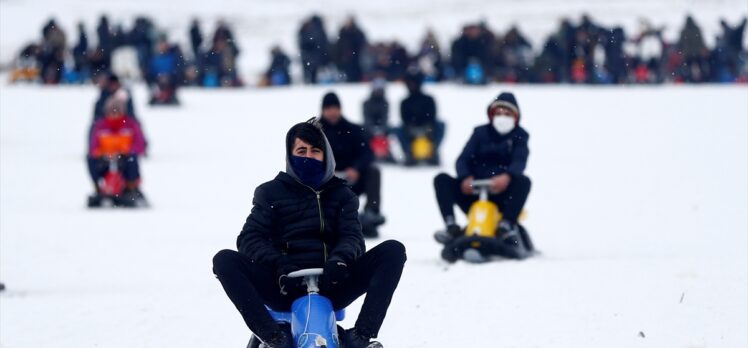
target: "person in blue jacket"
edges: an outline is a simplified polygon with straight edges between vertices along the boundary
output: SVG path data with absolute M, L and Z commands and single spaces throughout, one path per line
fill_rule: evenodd
M 519 233 L 518 219 L 530 191 L 531 181 L 524 173 L 529 153 L 528 145 L 529 133 L 519 125 L 520 117 L 520 109 L 513 93 L 503 92 L 487 108 L 489 123 L 475 128 L 473 133 L 456 162 L 457 178 L 442 173 L 436 176 L 434 182 L 437 200 L 446 227 L 445 231 L 437 232 L 435 237 L 439 242 L 446 243 L 463 233 L 461 229 L 456 223 L 453 206 L 457 205 L 463 212 L 467 212 L 471 205 L 479 197 L 473 193 L 472 181 L 480 179 L 490 179 L 493 183 L 488 198 L 499 206 L 504 218 L 499 224 L 498 235 L 516 241 Z

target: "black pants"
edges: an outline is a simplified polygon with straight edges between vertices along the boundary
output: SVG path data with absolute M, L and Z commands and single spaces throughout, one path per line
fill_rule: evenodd
M 139 166 L 137 157 L 133 155 L 120 155 L 117 160 L 117 167 L 122 174 L 126 181 L 131 182 L 137 181 L 140 177 Z M 105 158 L 98 158 L 87 156 L 87 163 L 90 176 L 93 181 L 95 186 L 98 186 L 98 180 L 105 176 L 109 169 L 109 160 Z
M 442 172 L 434 178 L 434 184 L 437 200 L 443 218 L 446 222 L 447 217 L 454 217 L 453 205 L 458 205 L 463 212 L 467 213 L 472 203 L 479 199 L 478 195 L 466 195 L 460 190 L 461 182 L 457 179 L 450 176 Z M 519 215 L 523 208 L 529 193 L 531 186 L 531 182 L 529 178 L 523 175 L 519 176 L 513 176 L 510 183 L 506 190 L 499 194 L 490 194 L 488 199 L 498 205 L 504 219 L 516 223 Z
M 295 289 L 286 295 L 281 295 L 276 274 L 276 269 L 258 264 L 244 255 L 232 250 L 222 250 L 213 257 L 213 271 L 221 283 L 228 296 L 239 311 L 250 330 L 265 341 L 280 329 L 278 325 L 272 318 L 264 306 L 267 305 L 275 310 L 288 311 L 293 301 L 306 294 L 305 289 Z M 402 272 L 406 258 L 405 247 L 398 241 L 388 240 L 371 249 L 353 263 L 349 264 L 351 276 L 331 290 L 319 293 L 331 299 L 334 309 L 338 310 L 346 307 L 363 294 L 367 294 L 355 325 L 357 331 L 375 338 L 381 326 Z
M 366 194 L 366 200 L 365 211 L 370 211 L 379 214 L 381 209 L 381 171 L 375 166 L 370 166 L 365 172 L 361 172 L 358 181 L 353 184 L 351 188 L 356 195 Z

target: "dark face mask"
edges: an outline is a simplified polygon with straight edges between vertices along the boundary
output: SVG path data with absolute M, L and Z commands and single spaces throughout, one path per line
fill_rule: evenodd
M 302 183 L 315 189 L 315 190 L 320 187 L 325 176 L 325 162 L 317 160 L 313 158 L 295 156 L 291 155 L 289 160 L 292 168 L 297 177 Z

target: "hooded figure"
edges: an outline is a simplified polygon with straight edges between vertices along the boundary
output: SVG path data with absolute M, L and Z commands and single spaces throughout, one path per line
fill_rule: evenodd
M 476 127 L 456 162 L 457 178 L 442 173 L 435 177 L 434 182 L 437 199 L 446 227 L 445 232 L 438 232 L 435 236 L 437 240 L 448 245 L 450 241 L 461 234 L 462 230 L 456 223 L 453 207 L 457 205 L 465 214 L 478 197 L 473 193 L 472 180 L 485 179 L 493 181 L 488 199 L 497 204 L 504 217 L 499 226 L 500 233 L 511 245 L 518 245 L 517 238 L 519 232 L 518 219 L 530 191 L 531 181 L 524 173 L 529 153 L 528 144 L 529 134 L 519 125 L 520 111 L 517 101 L 512 93 L 504 92 L 495 98 L 487 107 L 489 123 Z M 455 250 L 445 247 L 442 256 L 449 261 L 456 260 Z M 503 256 L 522 258 L 523 253 Z
M 334 173 L 336 164 L 332 149 L 327 138 L 321 130 L 318 120 L 314 118 L 305 123 L 300 123 L 291 128 L 286 135 L 286 173 L 300 182 L 315 189 L 317 189 L 334 177 Z M 323 162 L 310 157 L 303 157 L 294 155 L 293 150 L 296 138 L 299 138 L 316 148 L 322 150 Z
M 520 119 L 520 112 L 518 104 L 513 94 L 508 92 L 503 92 L 491 103 L 489 105 L 487 109 L 487 114 L 490 122 L 498 133 L 502 135 L 505 135 L 512 131 L 518 124 Z
M 386 241 L 366 252 L 358 216 L 358 198 L 343 180 L 334 176 L 335 161 L 331 147 L 315 119 L 294 125 L 286 135 L 286 171 L 280 173 L 272 180 L 257 187 L 254 194 L 252 209 L 237 239 L 237 251 L 223 250 L 217 253 L 213 260 L 213 270 L 227 294 L 240 312 L 249 329 L 269 347 L 292 347 L 288 332 L 272 319 L 265 306 L 278 311 L 289 311 L 293 301 L 307 294 L 299 279 L 287 277 L 289 273 L 306 268 L 324 268 L 324 273 L 320 280 L 320 294 L 330 299 L 335 310 L 345 308 L 363 294 L 367 295 L 355 327 L 346 331 L 341 338 L 346 348 L 366 347 L 379 331 L 405 262 L 405 250 L 402 244 L 394 240 Z

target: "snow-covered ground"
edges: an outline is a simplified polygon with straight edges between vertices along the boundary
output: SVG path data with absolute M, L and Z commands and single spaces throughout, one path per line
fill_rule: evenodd
M 518 25 L 538 51 L 549 35 L 558 28 L 561 17 L 567 17 L 577 22 L 582 13 L 587 13 L 596 21 L 605 26 L 622 26 L 631 37 L 639 32 L 639 18 L 647 18 L 657 27 L 663 26 L 666 40 L 676 40 L 688 14 L 693 15 L 703 30 L 705 39 L 709 45 L 713 45 L 715 36 L 721 32 L 719 21 L 723 17 L 732 25 L 737 24 L 748 12 L 748 3 L 744 0 L 503 0 L 390 0 L 368 1 L 329 0 L 319 1 L 297 0 L 270 1 L 256 0 L 182 0 L 177 2 L 164 0 L 0 0 L 0 63 L 7 64 L 27 42 L 40 39 L 42 26 L 52 16 L 67 33 L 69 44 L 74 45 L 77 40 L 76 23 L 81 21 L 86 25 L 92 46 L 96 42 L 95 27 L 101 14 L 107 14 L 114 25 L 121 22 L 128 31 L 137 15 L 148 15 L 155 19 L 157 26 L 175 40 L 182 43 L 185 50 L 189 47 L 188 29 L 192 18 L 201 19 L 205 35 L 212 35 L 217 20 L 224 19 L 233 27 L 242 52 L 239 58 L 239 71 L 248 82 L 254 83 L 270 63 L 270 46 L 278 44 L 292 56 L 298 55 L 296 34 L 303 19 L 316 12 L 325 18 L 328 36 L 334 39 L 347 16 L 354 15 L 370 40 L 377 41 L 399 40 L 411 51 L 416 50 L 428 27 L 434 31 L 445 53 L 465 23 L 483 20 L 496 32 L 503 34 L 513 25 Z M 298 63 L 292 67 L 297 71 L 301 68 Z
M 744 347 L 748 342 L 748 92 L 746 85 L 595 88 L 506 86 L 466 87 L 448 84 L 426 87 L 437 99 L 440 115 L 448 124 L 441 169 L 383 167 L 383 207 L 389 221 L 382 230 L 383 237 L 401 240 L 408 248 L 409 261 L 380 336 L 387 347 Z M 185 89 L 181 92 L 182 108 L 147 108 L 144 88 L 134 87 L 136 107 L 151 143 L 150 154 L 142 163 L 144 190 L 154 207 L 148 210 L 86 210 L 85 197 L 91 190 L 84 162 L 85 140 L 96 90 L 92 87 L 0 86 L 0 279 L 9 289 L 0 295 L 0 344 L 3 348 L 44 347 L 243 347 L 250 334 L 210 270 L 214 252 L 232 247 L 249 209 L 254 187 L 274 176 L 283 167 L 283 138 L 289 125 L 316 114 L 325 86 L 217 91 Z M 528 206 L 527 225 L 543 255 L 523 262 L 502 261 L 484 265 L 447 264 L 439 259 L 439 249 L 430 234 L 441 225 L 430 180 L 441 170 L 453 173 L 453 163 L 473 127 L 485 121 L 485 106 L 499 91 L 508 89 L 516 92 L 530 138 L 531 154 L 528 171 L 534 183 Z M 346 115 L 358 122 L 368 87 L 361 85 L 337 86 Z M 392 85 L 388 91 L 389 102 L 396 105 L 406 93 L 401 85 Z M 358 312 L 359 302 L 351 306 L 345 326 L 351 325 Z

